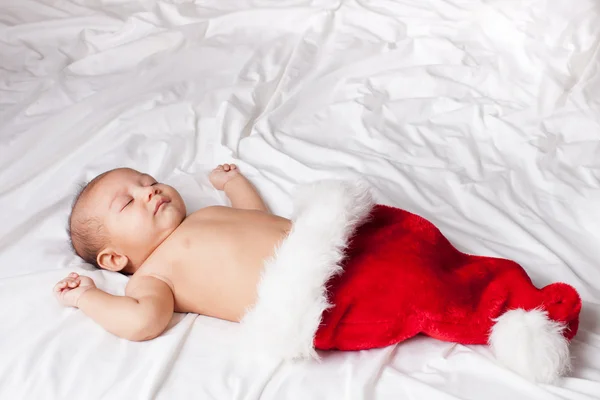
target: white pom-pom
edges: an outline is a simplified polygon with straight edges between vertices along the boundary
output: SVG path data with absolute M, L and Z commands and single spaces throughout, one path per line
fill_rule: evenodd
M 565 325 L 550 319 L 545 311 L 538 309 L 527 311 L 520 309 L 514 309 L 503 314 L 497 319 L 490 336 L 489 343 L 498 360 L 510 369 L 532 381 L 542 383 L 551 383 L 570 370 L 569 342 L 563 335 Z

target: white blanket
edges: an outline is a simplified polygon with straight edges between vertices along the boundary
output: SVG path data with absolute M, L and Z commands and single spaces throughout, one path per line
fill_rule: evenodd
M 6 0 L 0 2 L 0 394 L 1 399 L 487 399 L 600 399 L 600 93 L 600 3 L 596 0 L 252 0 L 169 0 Z M 456 345 L 419 337 L 397 346 L 368 351 L 322 353 L 322 362 L 276 363 L 233 353 L 238 325 L 195 315 L 177 315 L 162 338 L 134 344 L 108 334 L 77 310 L 61 308 L 52 297 L 52 285 L 71 270 L 89 275 L 106 291 L 122 294 L 127 278 L 118 274 L 92 270 L 70 252 L 65 227 L 76 185 L 112 167 L 129 166 L 148 172 L 180 189 L 191 211 L 208 204 L 228 204 L 224 196 L 211 188 L 205 174 L 220 162 L 236 162 L 257 187 L 276 214 L 290 215 L 289 195 L 294 184 L 322 179 L 364 177 L 375 187 L 376 201 L 411 210 L 433 221 L 461 251 L 514 259 L 524 266 L 538 285 L 562 280 L 576 287 L 584 299 L 580 331 L 573 343 L 574 372 L 554 386 L 534 385 L 497 365 L 487 347 Z

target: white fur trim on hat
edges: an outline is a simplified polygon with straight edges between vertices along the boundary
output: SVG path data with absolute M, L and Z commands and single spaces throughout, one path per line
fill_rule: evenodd
M 243 346 L 245 351 L 254 351 L 284 359 L 318 357 L 312 344 L 320 323 L 323 311 L 329 307 L 325 285 L 330 278 L 341 271 L 340 263 L 343 259 L 348 240 L 356 228 L 368 215 L 374 204 L 367 186 L 363 182 L 323 181 L 317 183 L 300 186 L 293 197 L 294 211 L 292 228 L 287 238 L 278 246 L 273 257 L 266 261 L 257 291 L 258 295 L 257 303 L 246 313 L 241 322 Z
M 506 312 L 497 319 L 489 338 L 489 343 L 497 358 L 501 363 L 529 380 L 542 383 L 551 383 L 570 369 L 569 342 L 563 335 L 565 325 L 548 318 L 547 312 L 539 309 L 528 311 L 521 309 L 515 309 Z

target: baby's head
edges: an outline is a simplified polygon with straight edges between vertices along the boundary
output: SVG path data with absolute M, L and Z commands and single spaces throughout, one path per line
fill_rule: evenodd
M 186 208 L 180 195 L 173 187 L 157 182 L 153 177 L 128 168 L 119 168 L 99 175 L 86 185 L 75 199 L 69 221 L 69 232 L 74 251 L 87 262 L 107 270 L 133 273 L 164 240 L 177 228 L 186 216 Z

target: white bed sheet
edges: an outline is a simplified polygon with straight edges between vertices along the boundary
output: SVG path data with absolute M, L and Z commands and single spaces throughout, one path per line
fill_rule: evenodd
M 0 398 L 5 399 L 343 399 L 600 399 L 600 36 L 600 8 L 596 0 L 386 0 L 184 1 L 0 0 Z M 561 280 L 576 286 L 585 301 L 578 335 L 573 342 L 574 372 L 555 386 L 534 385 L 498 366 L 486 347 L 453 345 L 422 337 L 385 349 L 348 353 L 323 353 L 322 362 L 276 363 L 234 353 L 237 325 L 204 317 L 178 314 L 164 336 L 146 343 L 129 343 L 107 334 L 76 310 L 60 308 L 51 295 L 52 284 L 72 270 L 91 275 L 102 289 L 122 294 L 127 278 L 117 274 L 91 270 L 70 253 L 64 228 L 77 183 L 116 166 L 129 166 L 149 172 L 181 189 L 190 211 L 207 204 L 226 204 L 226 199 L 210 187 L 205 173 L 219 162 L 237 162 L 277 214 L 290 214 L 289 193 L 294 184 L 330 177 L 364 177 L 372 183 L 378 201 L 411 210 L 431 219 L 460 249 L 474 253 L 511 258 L 523 264 L 538 285 Z

